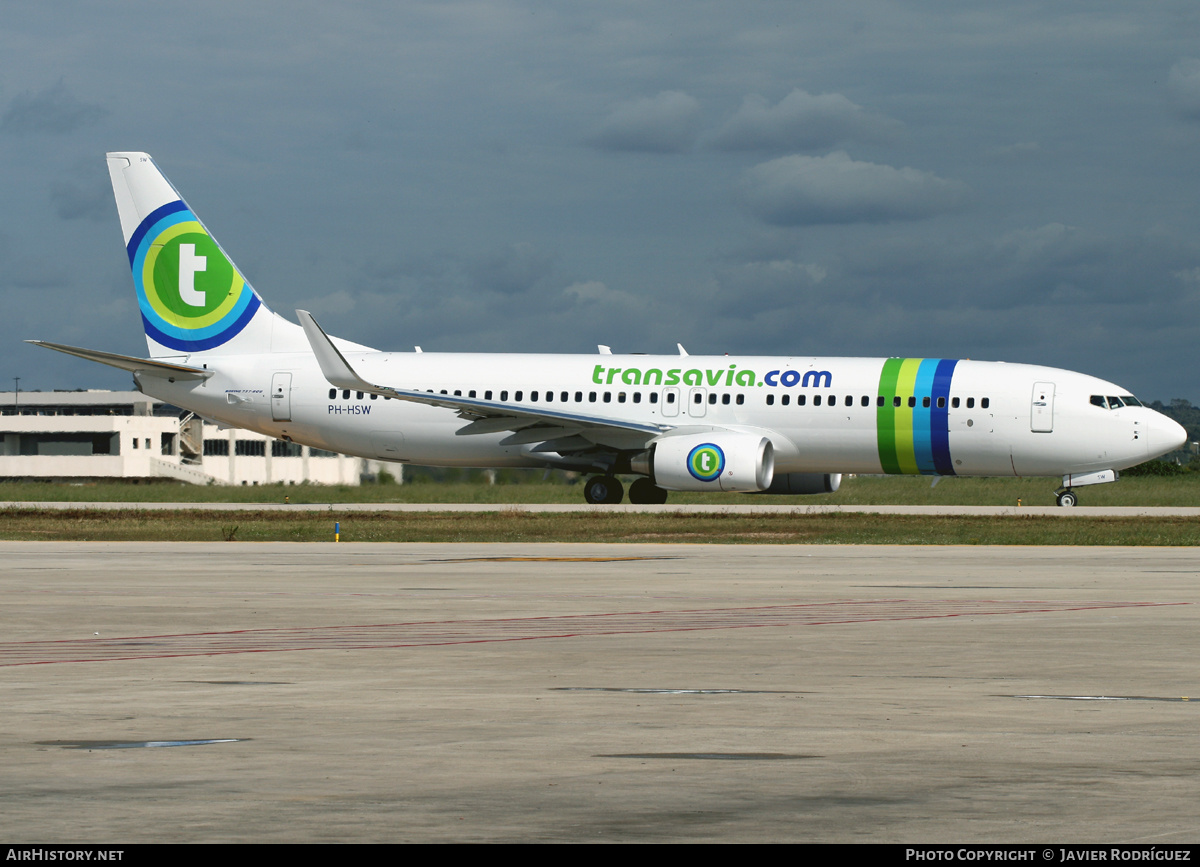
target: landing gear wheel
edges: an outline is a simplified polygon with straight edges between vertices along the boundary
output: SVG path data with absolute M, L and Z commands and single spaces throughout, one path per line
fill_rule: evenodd
M 634 504 L 664 504 L 667 499 L 667 491 L 657 486 L 648 478 L 643 477 L 634 481 L 629 488 L 629 501 Z
M 585 500 L 590 504 L 620 504 L 624 493 L 621 483 L 613 476 L 598 476 L 592 478 L 586 483 L 584 492 Z
M 1057 505 L 1064 507 L 1074 507 L 1078 502 L 1076 493 L 1071 490 L 1065 490 L 1057 494 L 1056 499 Z

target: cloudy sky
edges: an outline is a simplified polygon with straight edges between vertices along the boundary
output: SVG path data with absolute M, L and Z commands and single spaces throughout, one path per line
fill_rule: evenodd
M 105 150 L 149 151 L 271 307 L 286 315 L 306 307 L 334 334 L 384 349 L 589 352 L 604 342 L 616 351 L 724 353 L 946 356 L 1033 362 L 1080 370 L 1115 380 L 1145 399 L 1200 398 L 1200 4 L 1189 2 L 1005 2 L 665 2 L 546 3 L 517 0 L 162 2 L 3 0 L 0 26 L 0 389 L 20 375 L 22 388 L 127 387 L 127 375 L 21 344 L 36 338 L 140 355 L 146 350 L 103 158 Z

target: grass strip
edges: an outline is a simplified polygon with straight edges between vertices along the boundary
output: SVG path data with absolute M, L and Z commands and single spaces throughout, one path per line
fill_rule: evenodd
M 320 485 L 194 486 L 167 480 L 150 483 L 104 481 L 72 484 L 0 481 L 0 501 L 211 502 L 245 503 L 248 508 L 263 503 L 330 504 L 346 503 L 468 503 L 501 505 L 517 503 L 583 503 L 582 484 L 540 482 L 540 474 L 524 482 L 489 485 L 482 481 L 435 482 L 425 481 L 404 484 Z M 799 497 L 671 492 L 670 504 L 757 505 L 997 505 L 1054 506 L 1058 478 L 941 478 L 935 487 L 929 477 L 907 476 L 845 478 L 837 493 Z M 1081 506 L 1200 506 L 1200 472 L 1173 477 L 1123 477 L 1118 483 L 1078 488 Z
M 260 541 L 333 542 L 335 521 L 340 522 L 342 542 L 538 542 L 784 544 L 1082 545 L 1200 546 L 1200 522 L 1190 518 L 1125 517 L 953 516 L 890 516 L 863 514 L 801 515 L 538 513 L 512 511 L 453 513 L 289 512 L 244 510 L 232 512 L 119 510 L 102 512 L 83 509 L 67 511 L 11 508 L 0 514 L 0 539 L 63 541 Z

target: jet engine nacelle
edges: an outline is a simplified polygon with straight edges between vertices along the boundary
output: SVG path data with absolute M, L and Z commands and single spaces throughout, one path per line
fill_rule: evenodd
M 764 493 L 790 495 L 805 495 L 829 493 L 836 492 L 840 486 L 842 474 L 800 473 L 776 474 L 772 483 Z
M 726 432 L 714 432 L 707 434 L 668 436 L 656 442 L 650 454 L 649 473 L 657 487 L 677 491 L 696 491 L 757 492 L 770 488 L 774 474 L 774 449 L 770 440 L 758 434 Z

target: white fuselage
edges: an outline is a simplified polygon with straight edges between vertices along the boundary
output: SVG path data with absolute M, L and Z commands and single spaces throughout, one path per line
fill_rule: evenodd
M 774 446 L 776 473 L 911 473 L 1002 476 L 1052 476 L 1128 467 L 1180 446 L 1182 427 L 1141 405 L 1097 406 L 1093 397 L 1128 396 L 1126 390 L 1098 378 L 1054 368 L 993 362 L 943 361 L 936 381 L 931 378 L 938 360 L 909 359 L 899 377 L 900 359 L 775 357 L 480 354 L 346 352 L 346 359 L 369 381 L 428 392 L 484 399 L 526 410 L 550 409 L 616 420 L 667 425 L 677 432 L 720 429 L 764 434 Z M 532 451 L 538 443 L 512 443 L 511 431 L 465 436 L 457 434 L 469 423 L 451 409 L 332 388 L 310 353 L 268 353 L 245 356 L 194 354 L 177 360 L 216 371 L 208 380 L 171 383 L 157 376 L 138 379 L 147 393 L 221 422 L 329 450 L 372 458 L 441 466 L 555 466 L 557 455 Z M 598 444 L 615 450 L 644 448 L 651 436 L 616 429 L 599 437 Z

